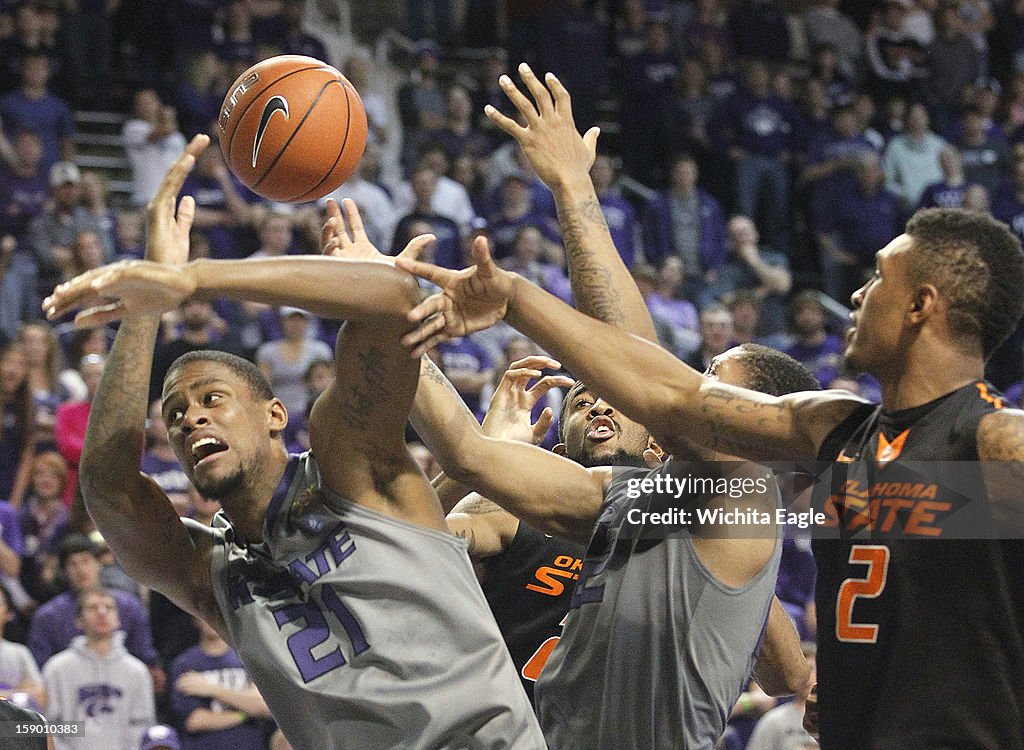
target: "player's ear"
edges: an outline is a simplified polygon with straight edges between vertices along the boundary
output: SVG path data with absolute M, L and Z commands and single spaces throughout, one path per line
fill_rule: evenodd
M 653 468 L 661 464 L 666 458 L 666 453 L 653 437 L 649 435 L 648 440 L 648 445 L 644 452 L 643 456 L 644 460 L 651 464 Z
M 566 447 L 565 443 L 558 443 L 550 450 L 554 453 L 560 456 L 566 456 Z
M 938 298 L 938 289 L 932 284 L 923 284 L 916 291 L 910 307 L 909 316 L 910 323 L 921 324 L 935 311 Z
M 274 398 L 267 401 L 266 410 L 267 427 L 271 433 L 279 433 L 284 430 L 288 423 L 288 413 L 283 403 L 278 398 Z

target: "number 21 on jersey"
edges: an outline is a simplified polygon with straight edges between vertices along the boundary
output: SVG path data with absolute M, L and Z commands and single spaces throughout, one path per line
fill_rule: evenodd
M 855 643 L 877 643 L 879 625 L 859 623 L 853 621 L 853 609 L 858 598 L 878 598 L 886 586 L 890 555 L 890 549 L 884 545 L 852 545 L 848 562 L 867 566 L 865 577 L 852 577 L 845 580 L 839 588 L 836 605 L 836 637 L 840 642 Z

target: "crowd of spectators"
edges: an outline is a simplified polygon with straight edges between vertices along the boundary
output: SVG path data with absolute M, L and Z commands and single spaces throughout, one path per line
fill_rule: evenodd
M 116 662 L 128 681 L 147 671 L 157 706 L 125 706 L 125 720 L 137 737 L 158 716 L 190 738 L 221 731 L 224 742 L 203 747 L 265 747 L 263 709 L 229 648 L 158 594 L 139 590 L 110 559 L 83 509 L 76 478 L 86 421 L 114 330 L 75 331 L 70 320 L 43 322 L 38 303 L 56 284 L 117 258 L 142 258 L 145 204 L 186 140 L 199 131 L 216 135 L 218 108 L 230 81 L 257 60 L 279 53 L 309 54 L 340 66 L 362 95 L 369 122 L 368 146 L 356 174 L 330 197 L 356 201 L 374 244 L 395 254 L 418 233 L 437 236 L 428 256 L 445 267 L 462 267 L 474 237 L 488 236 L 501 263 L 569 302 L 572 298 L 553 198 L 517 147 L 482 115 L 484 104 L 513 114 L 496 81 L 522 60 L 557 74 L 573 95 L 577 127 L 603 126 L 592 177 L 612 236 L 651 310 L 662 345 L 699 370 L 730 345 L 757 341 L 786 351 L 807 365 L 822 384 L 878 398 L 877 383 L 842 367 L 843 305 L 873 270 L 874 257 L 918 207 L 961 207 L 991 212 L 1024 238 L 1024 3 L 1013 0 L 555 0 L 548 2 L 468 0 L 461 25 L 452 0 L 405 1 L 404 31 L 414 42 L 387 61 L 400 84 L 389 85 L 368 52 L 376 38 L 336 59 L 303 19 L 314 3 L 301 0 L 0 0 L 0 634 L 0 694 L 23 693 L 54 711 L 73 680 L 62 674 Z M 181 514 L 208 521 L 217 508 L 190 487 L 167 442 L 158 402 L 163 375 L 180 354 L 209 347 L 234 352 L 255 361 L 290 410 L 289 448 L 308 448 L 304 415 L 333 375 L 331 356 L 338 325 L 294 308 L 193 300 L 165 318 L 155 353 L 144 469 L 168 494 Z M 215 145 L 200 158 L 183 191 L 196 197 L 192 257 L 235 258 L 316 252 L 323 205 L 286 206 L 261 200 L 231 175 Z M 433 356 L 478 417 L 507 364 L 539 349 L 501 323 L 488 331 L 442 344 Z M 115 108 L 125 116 L 122 145 L 131 168 L 131 192 L 113 201 L 102 173 L 76 165 L 74 111 Z M 778 593 L 807 640 L 814 638 L 813 567 L 807 547 L 788 539 Z M 1020 331 L 993 358 L 988 376 L 1016 402 L 1024 392 Z M 740 701 L 729 747 L 739 747 L 771 700 L 753 686 Z M 429 452 L 416 444 L 414 453 L 427 472 L 437 472 Z M 770 728 L 755 733 L 748 747 L 783 747 L 766 741 Z M 769 725 L 793 723 L 783 711 Z

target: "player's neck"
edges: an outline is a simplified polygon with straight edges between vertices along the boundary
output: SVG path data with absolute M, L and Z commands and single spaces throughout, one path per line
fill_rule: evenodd
M 879 378 L 882 392 L 882 403 L 886 411 L 899 411 L 926 404 L 967 384 L 984 378 L 984 363 L 981 358 L 967 355 L 960 351 L 948 347 L 938 351 L 930 351 L 927 356 L 916 356 L 913 352 L 903 360 L 904 365 L 900 371 Z
M 276 441 L 265 460 L 258 462 L 261 469 L 258 474 L 249 477 L 243 486 L 219 499 L 224 510 L 241 540 L 247 543 L 257 543 L 262 541 L 265 516 L 274 494 L 284 474 L 288 459 L 288 454 L 282 441 Z

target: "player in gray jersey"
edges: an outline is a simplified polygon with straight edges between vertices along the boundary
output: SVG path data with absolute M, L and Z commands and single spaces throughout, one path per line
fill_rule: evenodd
M 114 264 L 59 286 L 44 305 L 51 318 L 82 306 L 76 322 L 86 326 L 123 318 L 92 412 L 82 459 L 82 485 L 88 509 L 119 561 L 134 579 L 159 591 L 215 628 L 238 653 L 295 750 L 406 748 L 544 748 L 543 738 L 473 573 L 463 542 L 448 533 L 437 497 L 405 448 L 403 433 L 419 370 L 399 345 L 407 313 L 420 297 L 413 278 L 384 263 L 311 257 L 186 263 L 194 201 L 186 196 L 175 210 L 176 194 L 208 139 L 198 135 L 167 175 L 150 207 L 146 262 Z M 171 366 L 163 387 L 163 414 L 177 458 L 202 495 L 220 500 L 224 510 L 212 531 L 178 518 L 165 494 L 139 470 L 151 358 L 161 314 L 190 298 L 210 299 L 220 296 L 301 307 L 323 316 L 347 319 L 337 341 L 335 382 L 319 397 L 309 419 L 311 452 L 290 458 L 281 439 L 288 414 L 253 364 L 215 352 L 191 353 Z M 324 231 L 324 244 L 368 245 L 357 211 L 349 204 L 350 237 L 335 205 Z
M 769 612 L 780 550 L 775 537 L 716 539 L 711 527 L 694 537 L 682 530 L 660 540 L 639 538 L 629 532 L 628 511 L 646 509 L 647 495 L 629 498 L 622 481 L 639 478 L 638 470 L 616 481 L 611 466 L 643 466 L 645 458 L 657 463 L 662 453 L 643 424 L 629 419 L 581 382 L 570 390 L 563 407 L 558 451 L 571 461 L 524 444 L 511 445 L 484 436 L 439 371 L 426 360 L 412 415 L 415 426 L 448 472 L 538 529 L 589 544 L 562 637 L 536 684 L 537 703 L 548 744 L 560 748 L 712 748 L 750 673 L 762 630 L 768 630 L 756 674 L 766 689 L 778 694 L 801 688 L 808 674 L 792 624 L 777 605 Z M 535 107 L 506 77 L 500 82 L 523 116 L 526 128 L 488 112 L 497 124 L 517 139 L 540 176 L 553 189 L 564 234 L 575 301 L 581 310 L 651 340 L 655 337 L 650 315 L 611 241 L 586 171 L 594 157 L 594 135 L 580 136 L 573 125 L 567 94 L 556 81 L 548 81 L 556 101 L 527 68 L 520 69 L 537 103 Z M 711 378 L 775 393 L 817 386 L 810 373 L 789 357 L 758 346 L 733 349 L 714 360 Z M 686 497 L 679 502 L 714 502 L 741 508 L 774 509 L 776 493 L 734 499 Z M 723 459 L 727 456 L 695 453 L 693 446 L 675 440 L 672 450 L 681 456 Z M 483 535 L 495 514 L 479 516 L 466 532 Z M 585 356 L 589 342 L 580 338 L 575 350 Z M 632 385 L 640 391 L 647 385 L 640 378 Z M 615 352 L 603 352 L 607 361 L 615 361 Z

